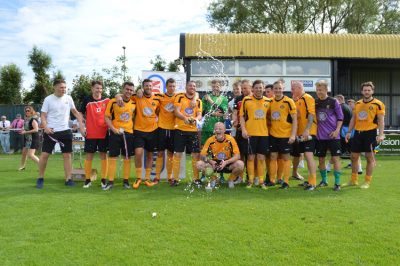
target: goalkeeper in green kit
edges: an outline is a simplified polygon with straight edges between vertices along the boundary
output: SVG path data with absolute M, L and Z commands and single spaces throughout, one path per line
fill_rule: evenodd
M 203 111 L 204 123 L 202 129 L 201 139 L 201 143 L 203 146 L 207 139 L 213 135 L 213 132 L 215 123 L 224 121 L 224 113 L 226 113 L 228 109 L 228 101 L 227 97 L 221 94 L 221 81 L 217 80 L 212 80 L 211 82 L 212 94 L 207 94 L 203 97 L 202 101 L 203 105 Z

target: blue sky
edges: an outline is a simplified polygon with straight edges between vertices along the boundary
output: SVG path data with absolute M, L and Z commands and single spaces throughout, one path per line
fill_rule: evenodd
M 24 86 L 27 90 L 33 82 L 33 73 L 27 64 L 29 51 L 36 45 L 51 55 L 54 67 L 53 71 L 60 69 L 66 77 L 69 86 L 76 74 L 90 74 L 94 68 L 98 71 L 115 64 L 115 58 L 123 53 L 122 46 L 126 46 L 127 65 L 129 69 L 129 75 L 135 78 L 141 74 L 141 70 L 147 70 L 151 67 L 149 61 L 158 54 L 169 61 L 179 57 L 179 34 L 183 32 L 188 33 L 216 32 L 210 28 L 206 20 L 206 9 L 211 0 L 192 0 L 188 1 L 176 0 L 65 0 L 0 0 L 0 66 L 10 63 L 16 63 L 24 72 Z

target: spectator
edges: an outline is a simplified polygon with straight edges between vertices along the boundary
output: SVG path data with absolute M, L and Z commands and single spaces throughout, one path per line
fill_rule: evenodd
M 21 118 L 21 114 L 17 114 L 16 117 L 11 124 L 11 128 L 15 130 L 12 133 L 13 144 L 14 152 L 15 153 L 22 149 L 23 141 L 23 136 L 21 133 L 24 127 L 24 119 Z
M 9 154 L 10 152 L 10 121 L 6 119 L 6 116 L 4 115 L 1 116 L 0 127 L 0 140 L 2 148 L 4 153 Z
M 39 127 L 37 121 L 37 116 L 32 106 L 25 106 L 25 117 L 24 128 L 20 133 L 23 138 L 24 143 L 22 151 L 21 163 L 20 164 L 19 171 L 25 170 L 26 165 L 26 161 L 28 157 L 35 163 L 37 164 L 39 163 L 39 159 L 35 154 L 36 149 L 39 147 L 39 133 L 38 135 Z

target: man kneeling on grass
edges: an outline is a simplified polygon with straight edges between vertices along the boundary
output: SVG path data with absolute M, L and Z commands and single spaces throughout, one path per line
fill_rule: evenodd
M 214 125 L 214 135 L 207 139 L 200 154 L 201 160 L 197 162 L 197 169 L 203 173 L 203 175 L 211 170 L 213 171 L 211 183 L 212 188 L 214 186 L 217 178 L 217 173 L 230 173 L 229 182 L 229 188 L 233 188 L 235 178 L 242 176 L 244 165 L 243 161 L 240 160 L 240 154 L 238 146 L 234 138 L 224 132 L 226 129 L 223 123 L 219 122 Z

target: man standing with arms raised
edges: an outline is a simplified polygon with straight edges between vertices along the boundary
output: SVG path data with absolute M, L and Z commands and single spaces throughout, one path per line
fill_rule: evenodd
M 99 155 L 101 162 L 101 185 L 103 189 L 106 186 L 107 162 L 106 154 L 108 146 L 108 127 L 104 118 L 107 105 L 110 99 L 102 97 L 103 85 L 101 81 L 92 81 L 91 86 L 91 90 L 92 94 L 84 99 L 81 106 L 80 111 L 85 117 L 87 132 L 85 139 L 85 145 L 84 150 L 86 154 L 86 158 L 84 164 L 85 175 L 86 179 L 83 187 L 88 189 L 91 185 L 91 181 L 92 163 L 95 151 L 99 151 Z
M 81 114 L 77 111 L 71 96 L 66 95 L 66 82 L 60 79 L 56 79 L 53 84 L 54 86 L 54 93 L 46 97 L 43 103 L 41 111 L 41 124 L 44 129 L 42 152 L 39 161 L 39 177 L 36 183 L 36 187 L 40 189 L 43 188 L 44 180 L 44 176 L 48 159 L 53 150 L 56 143 L 60 145 L 61 150 L 63 154 L 65 178 L 65 185 L 70 186 L 74 186 L 74 183 L 71 178 L 72 166 L 71 158 L 72 146 L 72 132 L 68 125 L 70 114 L 71 111 L 78 121 L 80 126 L 80 131 L 83 136 L 87 135 L 85 129 Z
M 174 106 L 175 122 L 174 151 L 173 162 L 173 173 L 174 179 L 171 183 L 171 186 L 175 186 L 179 184 L 179 172 L 181 159 L 185 150 L 187 154 L 191 154 L 192 158 L 193 180 L 196 185 L 200 185 L 201 183 L 196 165 L 200 158 L 200 145 L 197 132 L 197 121 L 201 120 L 202 116 L 202 103 L 200 99 L 195 99 L 196 95 L 196 83 L 193 81 L 189 81 L 186 85 L 186 93 L 177 95 L 175 98 Z M 195 106 L 192 105 L 193 100 L 197 101 Z
M 373 97 L 374 89 L 374 84 L 371 82 L 366 82 L 361 85 L 361 93 L 364 97 L 362 99 L 356 102 L 352 117 L 349 126 L 349 130 L 346 135 L 346 141 L 350 140 L 352 130 L 355 130 L 354 136 L 352 140 L 351 147 L 352 172 L 351 179 L 346 185 L 358 185 L 358 163 L 361 152 L 365 152 L 365 156 L 367 160 L 365 180 L 365 183 L 361 185 L 361 188 L 365 189 L 369 188 L 372 177 L 372 173 L 375 166 L 374 147 L 384 140 L 384 128 L 385 106 L 381 101 Z

